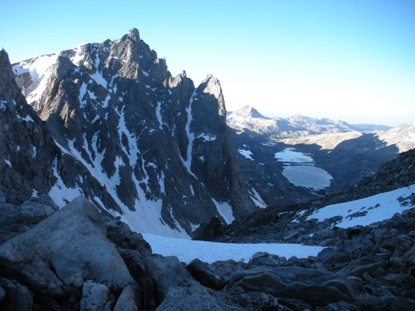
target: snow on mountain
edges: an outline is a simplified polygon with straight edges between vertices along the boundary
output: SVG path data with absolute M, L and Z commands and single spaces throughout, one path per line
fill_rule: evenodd
M 379 140 L 385 143 L 385 147 L 393 145 L 397 146 L 400 152 L 408 151 L 415 148 L 415 123 L 410 124 L 406 124 L 386 131 L 379 131 L 375 132 Z
M 343 121 L 326 119 L 327 118 L 318 119 L 297 115 L 286 118 L 269 118 L 264 116 L 250 106 L 246 106 L 238 110 L 229 113 L 227 117 L 227 122 L 228 126 L 234 129 L 237 133 L 250 132 L 262 135 L 275 135 L 285 137 L 296 136 L 299 134 L 303 135 L 316 134 L 327 132 L 334 133 L 354 131 L 353 126 Z
M 238 132 L 243 132 L 247 130 L 251 131 L 258 134 L 267 134 L 272 133 L 278 130 L 278 126 L 277 121 L 263 116 L 258 111 L 253 108 L 249 106 L 245 106 L 239 110 L 233 112 L 229 112 L 227 116 L 227 122 L 228 126 L 232 128 Z
M 363 136 L 364 135 L 373 135 L 373 141 L 379 141 L 377 149 L 384 148 L 390 146 L 396 146 L 399 152 L 404 152 L 409 150 L 415 148 L 415 124 L 408 124 L 406 125 L 402 125 L 398 127 L 386 130 L 372 132 L 364 134 L 361 132 L 354 131 L 342 133 L 326 133 L 315 135 L 310 135 L 286 138 L 279 139 L 280 141 L 286 144 L 291 145 L 303 144 L 310 145 L 316 144 L 325 150 L 331 150 L 336 148 L 340 144 L 346 141 L 351 141 Z
M 240 154 L 247 159 L 248 159 L 253 161 L 254 159 L 252 157 L 253 153 L 249 150 L 245 149 L 238 149 L 239 154 Z
M 148 234 L 143 234 L 144 238 L 151 246 L 154 253 L 164 256 L 174 256 L 178 257 L 180 261 L 188 263 L 197 258 L 205 262 L 210 263 L 217 261 L 234 260 L 248 262 L 256 252 L 265 252 L 287 258 L 294 256 L 298 258 L 306 258 L 310 256 L 316 256 L 325 247 L 317 246 L 307 246 L 299 244 L 279 243 L 257 243 L 253 244 L 245 243 L 241 244 L 235 243 L 225 243 L 191 240 L 171 238 Z
M 51 74 L 51 70 L 52 66 L 56 63 L 57 58 L 57 54 L 51 54 L 33 58 L 13 65 L 13 70 L 16 76 L 21 76 L 27 73 L 31 75 L 32 83 L 29 88 L 25 88 L 24 84 L 22 89 L 23 93 L 26 97 L 29 104 L 40 99 L 41 96 L 45 90 L 49 78 Z
M 361 132 L 353 131 L 352 132 L 338 133 L 326 133 L 314 135 L 310 135 L 297 137 L 285 138 L 281 139 L 281 143 L 282 142 L 288 145 L 304 144 L 308 145 L 312 145 L 314 144 L 320 146 L 324 150 L 331 150 L 341 143 L 345 141 L 357 138 L 363 135 Z
M 337 227 L 346 228 L 360 225 L 365 226 L 381 221 L 392 218 L 396 214 L 415 207 L 415 184 L 406 187 L 378 194 L 361 199 L 326 206 L 317 210 L 307 217 L 306 220 L 316 219 L 320 222 L 330 218 L 336 217 L 340 218 L 334 223 Z
M 51 169 L 54 177 L 49 192 L 61 207 L 77 194 L 82 194 L 101 208 L 125 221 L 136 231 L 180 237 L 189 237 L 195 226 L 205 223 L 215 216 L 227 223 L 259 208 L 248 190 L 235 161 L 225 118 L 226 111 L 221 87 L 218 79 L 208 76 L 197 88 L 184 73 L 174 77 L 170 74 L 164 59 L 158 58 L 156 53 L 140 38 L 138 30 L 132 29 L 120 39 L 82 45 L 56 54 L 32 58 L 13 65 L 13 71 L 17 82 L 40 118 L 45 122 L 59 150 Z

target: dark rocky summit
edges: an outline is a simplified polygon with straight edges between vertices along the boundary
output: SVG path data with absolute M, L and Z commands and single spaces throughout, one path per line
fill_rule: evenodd
M 174 78 L 170 73 L 164 59 L 160 59 L 140 37 L 137 29 L 133 29 L 120 39 L 115 41 L 108 40 L 100 44 L 88 44 L 53 55 L 47 55 L 23 61 L 13 65 L 14 74 L 31 107 L 27 107 L 36 122 L 42 123 L 33 111 L 45 122 L 43 139 L 50 141 L 36 144 L 37 148 L 47 147 L 49 157 L 40 161 L 45 168 L 35 170 L 49 175 L 40 178 L 45 185 L 34 187 L 27 187 L 31 194 L 34 188 L 39 194 L 49 194 L 61 208 L 78 195 L 83 195 L 107 212 L 119 216 L 136 230 L 174 235 L 189 236 L 198 225 L 207 222 L 215 216 L 226 222 L 221 212 L 222 205 L 230 206 L 233 217 L 238 218 L 257 209 L 245 182 L 240 175 L 226 122 L 226 112 L 224 99 L 219 81 L 210 75 L 197 88 L 184 72 Z M 5 79 L 13 80 L 13 74 L 9 66 Z M 14 83 L 14 95 L 25 101 Z M 6 137 L 8 143 L 19 141 L 12 137 Z M 4 179 L 5 187 L 13 188 L 11 183 Z

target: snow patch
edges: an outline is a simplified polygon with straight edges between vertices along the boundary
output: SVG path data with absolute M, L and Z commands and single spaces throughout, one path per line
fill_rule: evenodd
M 306 218 L 307 220 L 316 219 L 321 222 L 325 220 L 339 215 L 342 218 L 335 225 L 342 228 L 347 228 L 359 225 L 364 226 L 377 222 L 392 218 L 396 214 L 415 207 L 413 199 L 415 192 L 415 184 L 387 192 L 356 200 L 347 202 L 329 205 L 322 208 L 316 211 Z
M 254 201 L 255 205 L 262 209 L 262 208 L 266 208 L 267 206 L 266 204 L 258 193 L 254 188 L 252 188 L 249 190 L 251 198 Z
M 107 95 L 107 96 L 102 103 L 102 108 L 107 108 L 109 104 L 109 100 L 111 99 L 110 95 Z
M 200 138 L 201 138 L 205 141 L 210 141 L 208 142 L 215 141 L 216 139 L 216 135 L 207 134 L 203 133 L 205 134 L 201 134 L 197 137 Z
M 62 208 L 64 206 L 74 199 L 78 197 L 83 194 L 82 190 L 77 188 L 71 188 L 66 186 L 63 181 L 59 174 L 58 169 L 58 164 L 56 158 L 53 163 L 53 173 L 57 180 L 53 186 L 50 190 L 48 194 L 58 207 Z
M 80 107 L 83 108 L 85 107 L 85 97 L 87 89 L 87 84 L 83 83 L 82 84 L 79 90 L 79 99 Z
M 187 151 L 186 160 L 183 159 L 184 164 L 188 171 L 190 175 L 191 175 L 196 179 L 198 178 L 195 176 L 191 170 L 192 157 L 193 143 L 195 137 L 194 133 L 191 132 L 190 127 L 192 120 L 192 105 L 195 97 L 197 93 L 195 89 L 192 95 L 189 102 L 189 106 L 186 108 L 187 116 L 187 120 L 186 124 L 185 129 L 188 139 L 188 144 Z
M 163 124 L 161 112 L 161 102 L 159 101 L 157 101 L 156 111 L 156 115 L 159 125 L 159 129 L 162 130 L 163 128 L 162 126 Z
M 96 71 L 91 75 L 90 75 L 93 80 L 98 84 L 102 86 L 106 89 L 108 89 L 108 83 L 104 77 L 103 78 L 102 73 L 99 69 L 100 61 L 99 56 L 97 51 L 96 55 L 95 62 L 94 66 Z
M 298 258 L 306 258 L 310 256 L 315 256 L 325 248 L 318 246 L 306 246 L 299 244 L 265 243 L 250 244 L 224 243 L 172 238 L 165 237 L 149 234 L 143 234 L 144 239 L 150 244 L 154 253 L 164 256 L 176 256 L 182 262 L 188 263 L 197 258 L 208 263 L 219 261 L 231 260 L 248 262 L 252 257 L 252 255 L 258 252 L 265 252 L 287 258 L 294 256 Z
M 241 155 L 247 159 L 254 161 L 254 159 L 252 157 L 253 153 L 249 150 L 243 149 L 238 149 L 238 151 Z
M 274 158 L 278 160 L 279 162 L 290 163 L 312 163 L 315 161 L 311 157 L 304 154 L 305 153 L 295 151 L 291 149 L 287 148 L 280 152 L 275 153 Z
M 28 102 L 29 103 L 39 100 L 41 96 L 46 88 L 48 80 L 52 72 L 52 67 L 56 62 L 58 56 L 55 54 L 50 55 L 46 55 L 38 57 L 25 61 L 19 63 L 13 66 L 14 74 L 20 74 L 25 72 L 29 72 L 32 80 L 36 87 L 33 91 L 28 94 L 25 94 Z
M 26 122 L 34 122 L 34 121 L 31 116 L 27 115 L 23 117 L 18 114 L 16 114 L 16 116 L 17 118 Z
M 219 202 L 212 198 L 218 212 L 227 224 L 231 224 L 235 219 L 233 213 L 231 205 L 227 202 Z

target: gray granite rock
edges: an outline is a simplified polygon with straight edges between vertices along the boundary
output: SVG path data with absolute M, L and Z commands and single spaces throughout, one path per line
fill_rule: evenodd
M 96 208 L 84 198 L 80 197 L 64 208 L 56 212 L 33 228 L 0 245 L 0 262 L 11 271 L 30 281 L 36 291 L 53 296 L 65 296 L 65 286 L 81 288 L 85 280 L 89 279 L 106 285 L 111 289 L 121 289 L 134 282 L 124 262 L 115 248 L 105 237 L 105 227 L 101 221 L 102 217 Z
M 136 303 L 136 299 L 133 288 L 130 286 L 126 286 L 121 293 L 114 307 L 113 311 L 137 311 L 138 309 Z
M 107 287 L 99 283 L 96 283 L 86 279 L 82 287 L 82 296 L 80 302 L 80 311 L 111 311 L 111 306 L 110 293 Z
M 2 289 L 4 295 L 0 301 L 0 305 L 2 310 L 7 311 L 13 311 L 17 310 L 26 311 L 31 311 L 33 303 L 33 297 L 31 292 L 24 286 L 13 280 L 5 278 L 0 278 L 0 285 Z
M 186 267 L 191 276 L 201 284 L 206 287 L 216 290 L 221 290 L 227 283 L 225 279 L 219 275 L 214 272 L 209 266 L 209 265 L 196 258 L 189 263 Z

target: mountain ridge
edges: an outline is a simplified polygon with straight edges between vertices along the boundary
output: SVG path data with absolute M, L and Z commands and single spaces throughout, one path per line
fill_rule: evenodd
M 75 194 L 84 194 L 97 205 L 110 213 L 119 215 L 136 230 L 143 230 L 151 233 L 168 234 L 187 236 L 192 233 L 193 228 L 215 216 L 221 217 L 226 222 L 257 209 L 251 195 L 240 176 L 226 123 L 226 109 L 219 80 L 209 75 L 197 88 L 184 72 L 172 78 L 165 60 L 157 58 L 157 54 L 140 38 L 138 30 L 132 29 L 119 40 L 84 45 L 53 55 L 37 57 L 12 65 L 17 81 L 37 113 L 46 124 L 62 154 L 70 158 L 87 171 L 99 190 L 91 191 L 91 184 L 82 177 L 57 164 L 54 173 L 60 184 L 56 184 L 52 193 L 55 197 L 61 196 L 60 206 L 74 198 Z M 160 231 L 156 227 L 166 228 Z
M 273 135 L 281 137 L 287 136 L 288 137 L 320 134 L 325 133 L 338 133 L 356 131 L 365 132 L 379 130 L 387 130 L 392 128 L 385 125 L 364 124 L 356 125 L 340 120 L 333 120 L 326 118 L 313 118 L 301 115 L 295 115 L 284 118 L 282 117 L 266 117 L 253 107 L 249 106 L 245 106 L 229 113 L 227 119 L 229 126 L 239 133 L 246 132 L 250 132 L 261 135 Z

